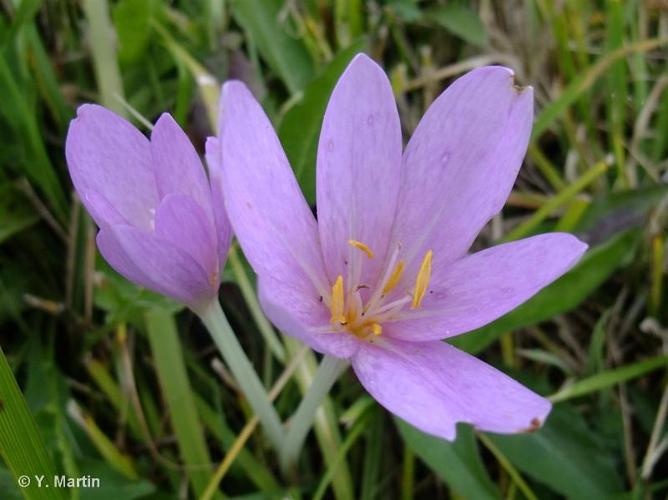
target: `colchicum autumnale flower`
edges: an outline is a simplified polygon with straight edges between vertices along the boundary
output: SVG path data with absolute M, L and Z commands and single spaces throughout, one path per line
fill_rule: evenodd
M 102 255 L 115 270 L 131 281 L 182 302 L 195 309 L 203 307 L 216 297 L 219 284 L 219 268 L 225 261 L 231 238 L 231 230 L 220 197 L 212 198 L 211 189 L 200 159 L 188 138 L 169 114 L 163 114 L 153 128 L 150 141 L 126 120 L 101 106 L 87 104 L 80 107 L 69 129 L 66 142 L 66 157 L 71 177 L 80 199 L 99 227 L 97 245 Z
M 245 86 L 237 81 L 224 84 L 221 101 L 219 177 L 229 218 L 246 256 L 257 273 L 260 301 L 268 317 L 281 329 L 327 355 L 349 359 L 361 383 L 381 405 L 423 431 L 453 440 L 457 422 L 467 422 L 482 430 L 509 434 L 534 429 L 541 425 L 551 409 L 550 403 L 494 368 L 440 340 L 483 326 L 522 303 L 571 268 L 586 250 L 586 245 L 567 233 L 544 234 L 466 254 L 480 230 L 502 208 L 517 176 L 529 139 L 533 115 L 532 89 L 518 89 L 508 68 L 484 66 L 456 80 L 428 109 L 402 154 L 402 129 L 390 85 L 382 69 L 365 55 L 358 55 L 350 64 L 333 90 L 324 118 L 317 155 L 317 222 L 304 198 L 269 120 Z

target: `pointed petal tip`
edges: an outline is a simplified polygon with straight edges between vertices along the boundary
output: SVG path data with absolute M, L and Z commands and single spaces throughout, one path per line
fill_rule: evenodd
M 102 109 L 107 110 L 102 106 L 97 104 L 91 103 L 85 103 L 79 106 L 78 106 L 76 111 L 77 117 L 75 118 L 83 118 L 91 113 Z
M 378 66 L 378 63 L 370 57 L 370 56 L 363 52 L 358 52 L 351 60 L 349 66 L 356 64 L 368 64 Z
M 372 72 L 380 74 L 383 78 L 387 78 L 386 74 L 382 67 L 373 59 L 365 53 L 357 53 L 351 60 L 345 70 L 340 79 L 343 79 L 344 75 L 347 75 L 365 72 Z
M 167 112 L 163 112 L 156 121 L 151 132 L 150 137 L 152 142 L 159 137 L 164 133 L 169 133 L 171 128 L 171 130 L 178 129 L 177 133 L 182 130 L 180 126 L 171 115 Z
M 178 125 L 174 118 L 172 117 L 170 113 L 166 112 L 162 112 L 155 124 L 153 130 L 158 127 L 162 127 L 168 125 Z
M 555 238 L 561 239 L 561 243 L 565 252 L 569 252 L 573 254 L 574 259 L 575 263 L 588 250 L 589 246 L 586 242 L 584 242 L 571 233 L 557 232 L 558 233 L 553 233 Z
M 506 77 L 509 79 L 511 89 L 519 96 L 533 98 L 533 94 L 534 88 L 530 85 L 521 85 L 517 83 L 515 71 L 510 67 L 499 65 L 491 65 L 487 66 L 482 66 L 472 70 L 467 74 L 473 77 L 497 77 L 500 79 Z
M 246 93 L 250 93 L 250 91 L 244 82 L 237 80 L 232 79 L 227 81 L 223 83 L 221 90 L 221 100 L 232 94 L 240 92 Z

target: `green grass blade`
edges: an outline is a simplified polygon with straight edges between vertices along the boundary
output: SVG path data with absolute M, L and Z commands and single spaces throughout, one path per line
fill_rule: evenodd
M 652 358 L 610 370 L 605 371 L 576 382 L 566 387 L 549 397 L 552 402 L 559 402 L 589 394 L 641 376 L 657 369 L 668 366 L 668 356 L 657 356 Z
M 550 199 L 527 219 L 504 237 L 502 241 L 509 241 L 519 239 L 526 236 L 558 208 L 572 200 L 577 194 L 607 171 L 609 165 L 605 162 L 599 162 L 592 167 L 576 180 L 569 184 L 562 190 Z
M 124 117 L 127 112 L 121 103 L 124 98 L 123 86 L 117 59 L 116 48 L 116 36 L 109 12 L 109 7 L 106 0 L 85 0 L 82 5 L 88 21 L 93 62 L 96 76 L 96 80 L 100 95 L 100 103 Z
M 668 38 L 658 38 L 645 40 L 628 45 L 609 53 L 602 57 L 584 73 L 567 85 L 560 96 L 542 109 L 535 120 L 532 134 L 534 138 L 539 137 L 564 113 L 566 109 L 595 84 L 598 79 L 605 74 L 612 64 L 632 53 L 646 52 L 668 44 Z
M 153 309 L 146 313 L 146 326 L 160 385 L 170 414 L 172 425 L 185 467 L 194 491 L 198 497 L 205 491 L 211 472 L 211 460 L 205 443 L 203 429 L 200 422 L 184 362 L 174 318 L 170 313 L 157 309 Z
M 63 499 L 67 498 L 65 491 L 61 489 L 37 488 L 35 476 L 45 476 L 45 481 L 54 477 L 56 469 L 47 451 L 34 419 L 18 386 L 2 349 L 0 349 L 0 454 L 16 480 L 21 476 L 25 475 L 31 479 L 31 484 L 21 490 L 26 499 Z
M 23 90 L 24 82 L 18 80 L 17 75 L 4 56 L 0 54 L 0 93 L 3 97 L 3 104 L 0 108 L 0 114 L 10 127 L 15 137 L 23 149 L 25 158 L 21 166 L 27 177 L 43 191 L 52 208 L 54 209 L 59 220 L 64 220 L 66 211 L 66 203 L 64 193 L 47 152 L 35 111 L 29 103 Z

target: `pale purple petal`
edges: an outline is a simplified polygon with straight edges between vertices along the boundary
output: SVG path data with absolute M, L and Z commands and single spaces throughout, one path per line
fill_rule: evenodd
M 150 228 L 154 210 L 159 200 L 151 165 L 151 155 L 148 140 L 131 124 L 117 115 L 101 106 L 86 104 L 77 109 L 77 118 L 72 121 L 69 128 L 66 143 L 66 156 L 70 174 L 74 185 L 84 205 L 99 226 L 118 223 L 125 223 L 146 229 Z
M 323 332 L 322 328 L 329 323 L 329 312 L 323 303 L 309 292 L 296 287 L 291 282 L 281 282 L 274 279 L 270 276 L 259 276 L 258 281 L 258 288 L 259 300 L 263 310 L 272 323 L 280 330 L 298 339 L 320 353 L 327 354 L 340 358 L 347 359 L 354 355 L 361 343 L 355 337 L 346 333 Z
M 201 266 L 186 252 L 151 233 L 126 225 L 104 226 L 97 235 L 97 244 L 101 254 L 113 268 L 123 276 L 137 284 L 171 297 L 192 307 L 197 307 L 215 295 L 216 291 L 209 282 L 209 277 Z
M 153 128 L 151 135 L 151 150 L 153 161 L 153 167 L 160 199 L 171 194 L 179 194 L 188 195 L 200 205 L 209 219 L 213 222 L 213 214 L 211 204 L 211 193 L 205 170 L 199 156 L 188 137 L 172 117 L 167 113 L 163 113 Z
M 187 253 L 207 272 L 211 285 L 217 289 L 219 269 L 216 237 L 213 225 L 200 205 L 192 197 L 182 194 L 168 194 L 161 202 L 156 212 L 155 223 L 155 235 Z
M 232 229 L 224 204 L 221 175 L 221 163 L 220 159 L 221 153 L 218 139 L 214 137 L 210 137 L 206 139 L 205 152 L 206 159 L 209 169 L 209 173 L 211 188 L 211 197 L 218 238 L 219 260 L 222 267 L 226 261 L 233 234 Z
M 406 250 L 406 257 L 409 261 L 405 276 L 413 277 L 423 255 L 430 249 L 434 251 L 433 267 L 444 266 L 465 254 L 481 229 L 489 219 L 501 210 L 511 190 L 527 148 L 533 117 L 533 93 L 531 88 L 520 90 L 514 84 L 512 71 L 502 67 L 485 67 L 473 71 L 458 79 L 431 105 L 417 127 L 404 153 L 401 188 L 394 237 Z
M 366 344 L 359 349 L 352 362 L 354 370 L 366 390 L 385 408 L 424 432 L 450 440 L 455 439 L 457 422 L 467 422 L 480 430 L 498 433 L 514 433 L 532 431 L 541 426 L 552 408 L 550 402 L 531 391 L 501 372 L 470 355 L 442 342 L 410 343 L 386 339 L 382 345 Z
M 228 82 L 223 87 L 221 101 L 220 145 L 221 149 L 222 174 L 218 182 L 221 187 L 227 212 L 238 240 L 248 260 L 262 281 L 267 279 L 266 288 L 279 283 L 281 287 L 265 291 L 267 295 L 280 298 L 285 288 L 298 290 L 311 301 L 318 300 L 329 288 L 325 280 L 315 220 L 302 194 L 271 124 L 259 105 L 244 85 L 239 82 Z M 297 310 L 302 304 L 291 304 Z
M 330 282 L 341 274 L 345 280 L 355 262 L 362 269 L 361 283 L 374 284 L 385 257 L 396 210 L 401 168 L 402 141 L 400 121 L 390 83 L 382 69 L 366 55 L 360 54 L 354 58 L 340 78 L 332 94 L 324 117 L 317 155 L 317 209 L 320 240 Z M 347 243 L 351 239 L 364 243 L 376 254 L 370 261 L 358 250 Z M 362 267 L 357 261 L 364 259 Z
M 580 259 L 588 246 L 570 234 L 562 233 L 548 233 L 509 243 L 498 245 L 465 257 L 436 272 L 432 277 L 429 289 L 419 310 L 413 311 L 410 319 L 387 324 L 384 333 L 391 337 L 416 342 L 446 338 L 466 332 L 485 325 L 517 307 L 569 270 Z

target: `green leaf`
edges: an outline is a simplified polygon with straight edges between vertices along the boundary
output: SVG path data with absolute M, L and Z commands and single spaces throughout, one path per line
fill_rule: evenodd
M 153 0 L 122 0 L 114 7 L 112 16 L 118 37 L 119 45 L 119 51 L 118 55 L 121 62 L 135 62 L 142 56 L 145 51 L 149 41 L 151 32 L 151 23 L 155 10 L 156 2 Z
M 339 77 L 355 54 L 363 50 L 366 44 L 366 40 L 359 40 L 348 48 L 340 52 L 329 64 L 315 80 L 306 87 L 300 100 L 285 113 L 278 127 L 278 133 L 288 157 L 307 200 L 311 203 L 315 203 L 315 169 L 317 145 L 324 113 L 331 93 Z
M 544 321 L 575 308 L 610 276 L 633 251 L 637 235 L 636 230 L 630 230 L 614 237 L 609 241 L 589 251 L 572 270 L 516 309 L 486 326 L 452 340 L 452 344 L 471 353 L 478 353 L 504 333 Z
M 257 47 L 260 53 L 269 65 L 283 81 L 291 93 L 295 93 L 303 88 L 311 78 L 313 74 L 313 62 L 307 50 L 298 37 L 288 31 L 292 29 L 286 22 L 281 19 L 281 8 L 285 3 L 281 0 L 233 0 L 231 4 L 232 12 L 235 19 L 244 29 L 250 39 Z
M 487 474 L 479 454 L 472 427 L 460 424 L 457 429 L 457 441 L 451 442 L 431 436 L 420 431 L 400 419 L 396 418 L 397 426 L 404 441 L 415 453 L 424 462 L 459 496 L 466 498 L 484 499 L 488 498 L 495 499 L 499 497 L 499 493 Z
M 153 309 L 146 313 L 146 326 L 160 385 L 169 410 L 172 424 L 181 455 L 187 470 L 190 481 L 197 498 L 204 493 L 211 475 L 211 459 L 205 442 L 203 429 L 196 408 L 183 357 L 174 319 L 171 313 L 158 309 Z
M 589 205 L 575 228 L 575 232 L 588 234 L 594 239 L 598 239 L 610 232 L 614 233 L 634 225 L 639 225 L 644 219 L 645 214 L 661 200 L 668 192 L 668 186 L 661 185 L 600 195 L 595 198 Z
M 476 12 L 465 5 L 453 2 L 448 2 L 447 4 L 430 11 L 426 17 L 432 19 L 452 34 L 473 45 L 480 46 L 485 46 L 487 39 L 485 28 Z
M 558 407 L 553 410 L 544 427 L 534 433 L 508 436 L 490 434 L 486 435 L 517 468 L 536 480 L 549 486 L 557 492 L 571 499 L 609 498 L 623 488 L 616 467 L 614 457 L 598 443 L 580 415 L 574 410 L 568 407 Z
M 56 470 L 46 449 L 33 417 L 29 410 L 2 350 L 0 348 L 0 454 L 12 473 L 17 482 L 20 476 L 25 475 L 32 479 L 36 476 L 54 477 Z M 22 488 L 22 492 L 27 499 L 66 499 L 65 491 L 60 489 L 52 489 L 38 488 L 34 480 L 29 486 Z

